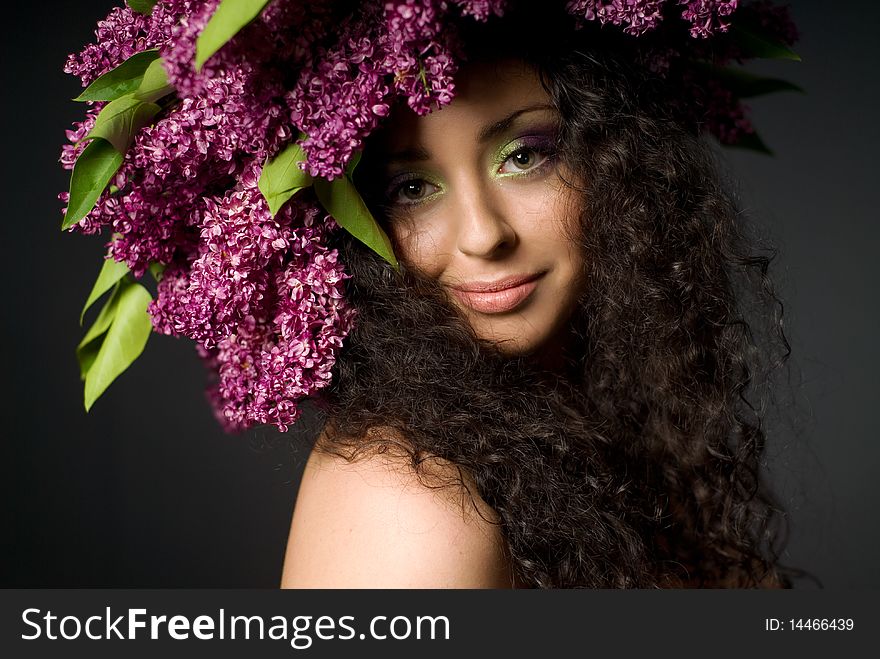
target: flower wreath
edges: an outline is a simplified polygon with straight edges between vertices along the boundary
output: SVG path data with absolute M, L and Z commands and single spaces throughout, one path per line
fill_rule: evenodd
M 499 21 L 514 0 L 395 0 L 355 3 L 324 0 L 129 0 L 97 24 L 96 41 L 68 59 L 64 70 L 80 78 L 85 89 L 75 100 L 87 103 L 86 117 L 68 132 L 60 163 L 72 172 L 62 227 L 90 235 L 110 229 L 107 256 L 80 318 L 101 298 L 107 298 L 77 349 L 87 409 L 142 352 L 152 331 L 192 339 L 214 377 L 208 391 L 219 421 L 229 432 L 269 423 L 284 431 L 300 414 L 299 402 L 328 385 L 339 348 L 356 318 L 345 297 L 346 273 L 327 237 L 340 226 L 397 267 L 390 243 L 351 182 L 361 146 L 399 98 L 420 115 L 449 103 L 455 95 L 454 74 L 462 56 L 449 20 Z M 768 151 L 751 126 L 742 98 L 797 87 L 785 81 L 755 76 L 734 65 L 754 57 L 800 59 L 791 49 L 798 36 L 786 10 L 763 1 L 743 6 L 736 0 L 575 0 L 564 7 L 579 24 L 592 21 L 635 37 L 663 32 L 652 44 L 649 64 L 658 75 L 679 77 L 691 95 L 683 105 L 694 112 L 694 121 L 722 143 Z M 157 281 L 155 298 L 140 281 L 148 270 Z

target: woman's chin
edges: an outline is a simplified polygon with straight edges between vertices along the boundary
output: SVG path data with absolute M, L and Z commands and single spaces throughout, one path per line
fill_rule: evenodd
M 539 352 L 543 342 L 541 336 L 535 336 L 522 330 L 495 330 L 475 328 L 475 332 L 479 338 L 492 344 L 498 352 L 508 357 L 514 357 L 525 356 Z

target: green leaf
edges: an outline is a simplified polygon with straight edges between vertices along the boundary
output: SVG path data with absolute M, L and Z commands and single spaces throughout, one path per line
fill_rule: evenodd
M 156 262 L 150 264 L 148 269 L 156 282 L 159 282 L 166 268 L 166 265 Z
M 350 178 L 353 179 L 354 172 L 361 159 L 362 155 L 362 151 L 355 151 L 352 155 L 348 165 L 345 171 L 346 175 Z
M 63 231 L 79 221 L 92 210 L 97 200 L 122 163 L 123 155 L 104 139 L 94 139 L 78 157 L 71 175 L 70 197 L 66 214 L 62 224 Z
M 121 283 L 117 282 L 113 287 L 110 296 L 105 303 L 95 321 L 81 341 L 76 350 L 77 359 L 79 363 L 81 380 L 85 380 L 87 373 L 97 356 L 104 336 L 112 323 L 116 313 Z
M 107 332 L 115 317 L 120 291 L 126 283 L 121 281 L 114 284 L 110 295 L 103 306 L 96 319 L 79 344 L 78 349 L 82 348 L 100 337 Z
M 84 404 L 87 412 L 112 382 L 133 363 L 142 352 L 148 340 L 152 327 L 147 307 L 151 299 L 150 293 L 140 284 L 133 282 L 123 282 L 119 290 L 115 313 L 98 351 L 88 369 L 85 379 Z
M 82 325 L 85 314 L 90 307 L 103 295 L 115 285 L 123 277 L 129 272 L 128 266 L 123 262 L 119 262 L 110 257 L 105 259 L 96 281 L 81 313 L 80 318 L 80 325 Z
M 748 98 L 765 94 L 772 94 L 776 92 L 795 92 L 806 93 L 803 88 L 791 82 L 777 78 L 766 78 L 741 71 L 737 71 L 736 75 L 728 76 L 728 87 L 738 98 Z
M 131 94 L 112 101 L 102 109 L 98 116 L 94 127 L 84 139 L 97 138 L 102 138 L 113 145 L 120 154 L 124 154 L 133 140 L 136 132 L 144 126 L 148 125 L 159 111 L 160 107 L 154 103 L 142 101 Z
M 709 75 L 719 80 L 738 98 L 745 98 L 783 91 L 805 92 L 800 86 L 785 80 L 759 76 L 738 68 L 728 67 L 720 67 L 704 61 L 693 61 L 694 66 L 704 71 Z
M 196 70 L 200 70 L 203 64 L 246 25 L 256 18 L 268 2 L 268 0 L 222 0 L 197 39 L 195 65 Z
M 86 345 L 77 349 L 76 354 L 80 370 L 80 379 L 84 382 L 88 372 L 97 357 L 101 345 L 101 341 L 92 341 Z
M 753 133 L 749 134 L 744 134 L 737 142 L 726 145 L 732 147 L 750 150 L 767 155 L 773 156 L 774 152 L 766 145 L 757 133 Z
M 739 70 L 726 69 L 720 77 L 725 81 L 727 87 L 739 98 L 746 98 L 783 91 L 805 92 L 802 88 L 795 84 L 785 80 L 759 76 Z
M 314 181 L 316 195 L 327 212 L 335 219 L 338 224 L 395 267 L 399 268 L 389 239 L 370 212 L 354 185 L 348 177 L 343 176 L 332 181 L 319 178 Z
M 136 53 L 114 69 L 104 74 L 92 82 L 74 101 L 112 101 L 137 90 L 146 71 L 152 62 L 160 58 L 157 48 Z
M 144 73 L 141 81 L 137 89 L 134 93 L 134 98 L 149 103 L 154 103 L 175 90 L 169 83 L 163 63 L 163 59 L 159 58 L 150 63 Z
M 770 35 L 762 32 L 760 26 L 733 21 L 727 34 L 738 44 L 745 54 L 752 57 L 774 59 L 787 59 L 801 62 L 801 57 L 786 45 Z
M 291 143 L 263 166 L 258 185 L 259 189 L 268 203 L 273 218 L 281 208 L 296 192 L 312 184 L 312 177 L 298 167 L 297 163 L 306 159 L 305 155 L 299 144 Z
M 126 2 L 131 9 L 136 12 L 145 15 L 149 15 L 157 1 L 158 0 L 126 0 Z

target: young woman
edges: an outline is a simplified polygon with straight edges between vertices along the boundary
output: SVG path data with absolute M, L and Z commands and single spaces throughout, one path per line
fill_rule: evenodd
M 739 11 L 736 0 L 533 3 L 513 0 L 388 0 L 384 2 L 268 2 L 162 0 L 118 8 L 99 26 L 97 42 L 69 59 L 67 68 L 87 86 L 81 98 L 95 103 L 72 132 L 61 162 L 73 171 L 64 226 L 90 234 L 111 228 L 108 259 L 89 301 L 111 294 L 79 349 L 87 408 L 142 350 L 150 329 L 194 340 L 214 377 L 210 393 L 219 421 L 231 431 L 269 423 L 284 431 L 299 418 L 301 400 L 314 400 L 325 421 L 304 472 L 292 523 L 281 585 L 292 587 L 600 587 L 779 586 L 777 511 L 760 474 L 764 436 L 759 385 L 788 351 L 767 264 L 719 176 L 705 128 L 727 143 L 755 141 L 738 99 L 755 80 L 725 66 L 763 50 L 784 54 L 797 33 L 767 2 Z M 155 300 L 137 280 L 149 270 L 158 280 Z M 741 20 L 725 39 L 733 11 Z
M 766 258 L 755 255 L 741 216 L 720 183 L 710 148 L 675 120 L 664 96 L 609 39 L 586 44 L 558 31 L 545 14 L 507 19 L 502 32 L 481 28 L 470 35 L 471 56 L 456 78 L 456 97 L 448 107 L 420 118 L 402 106 L 368 143 L 357 183 L 390 235 L 404 271 L 398 277 L 353 240 L 342 246 L 358 320 L 337 363 L 324 429 L 306 466 L 293 518 L 281 585 L 289 587 L 586 587 L 783 586 L 771 541 L 774 510 L 757 474 L 764 437 L 759 417 L 746 396 L 757 354 L 743 304 L 758 286 L 768 287 Z M 788 352 L 780 327 L 776 348 Z

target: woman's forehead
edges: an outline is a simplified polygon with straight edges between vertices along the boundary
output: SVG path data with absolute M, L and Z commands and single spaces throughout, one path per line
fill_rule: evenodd
M 521 94 L 535 94 L 547 97 L 535 68 L 520 59 L 498 59 L 496 60 L 480 60 L 463 64 L 456 76 L 456 97 L 452 102 L 461 101 L 473 103 L 500 100 L 496 98 L 499 94 L 503 97 Z M 488 90 L 493 91 L 491 95 L 486 94 Z

